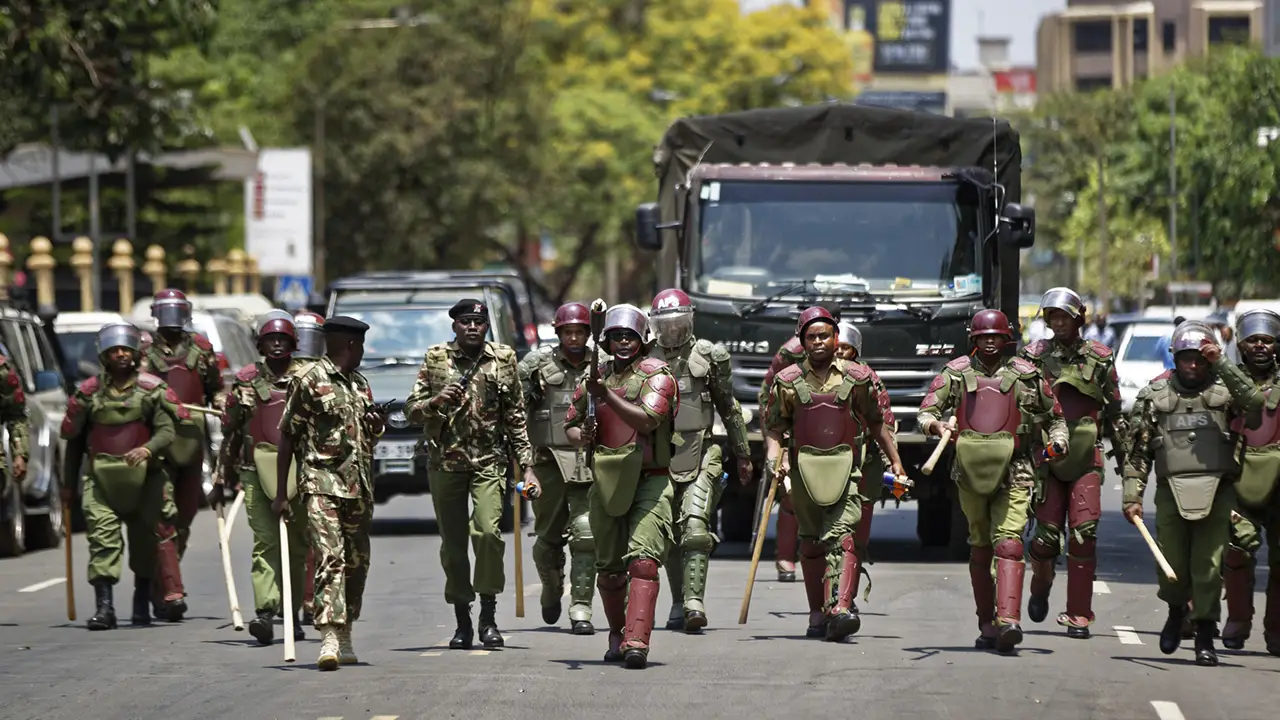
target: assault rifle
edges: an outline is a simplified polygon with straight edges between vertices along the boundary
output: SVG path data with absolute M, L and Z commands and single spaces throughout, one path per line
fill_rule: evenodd
M 475 358 L 472 364 L 457 382 L 460 386 L 464 394 L 463 399 L 458 407 L 447 419 L 441 431 L 440 441 L 443 441 L 444 437 L 447 433 L 451 432 L 453 424 L 466 408 L 465 397 L 470 383 L 479 369 L 484 356 L 480 356 Z
M 598 298 L 590 304 L 590 329 L 592 340 L 592 348 L 589 371 L 589 378 L 596 383 L 600 381 L 600 367 L 599 356 L 607 305 L 603 299 Z M 588 469 L 592 469 L 593 465 L 595 446 L 594 434 L 596 421 L 596 404 L 594 398 L 588 393 L 587 398 L 587 409 L 585 425 L 592 435 L 592 439 L 586 449 L 586 464 Z

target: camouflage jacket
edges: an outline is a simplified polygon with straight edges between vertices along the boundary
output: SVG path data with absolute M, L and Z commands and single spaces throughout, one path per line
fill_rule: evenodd
M 1101 408 L 1099 420 L 1100 432 L 1112 442 L 1113 449 L 1121 450 L 1128 438 L 1127 421 L 1121 410 L 1120 388 L 1112 351 L 1108 346 L 1093 340 L 1079 340 L 1068 346 L 1054 340 L 1039 340 L 1021 349 L 1020 356 L 1036 365 L 1050 382 L 1069 384 L 1098 403 Z
M 1181 395 L 1188 393 L 1173 371 L 1164 371 L 1138 392 L 1129 419 L 1130 434 L 1127 445 L 1129 452 L 1124 470 L 1123 487 L 1123 503 L 1141 502 L 1147 485 L 1156 449 L 1152 442 L 1157 438 L 1161 414 L 1152 401 L 1152 394 L 1170 387 Z M 1246 426 L 1252 428 L 1260 424 L 1261 414 L 1266 398 L 1252 379 L 1245 371 L 1229 362 L 1224 354 L 1213 366 L 1217 376 L 1201 393 L 1213 386 L 1224 387 L 1229 394 L 1228 415 L 1231 420 L 1242 420 Z
M 89 431 L 100 414 L 107 410 L 103 406 L 104 401 L 130 403 L 136 400 L 141 406 L 143 420 L 151 432 L 150 438 L 144 445 L 155 458 L 170 445 L 175 436 L 175 422 L 189 419 L 189 412 L 179 403 L 176 395 L 158 376 L 140 372 L 121 389 L 111 385 L 110 377 L 105 374 L 82 381 L 69 399 L 60 434 L 71 445 L 82 444 L 81 450 L 89 450 L 82 445 L 87 443 Z
M 518 363 L 517 369 L 525 400 L 528 424 L 532 430 L 534 423 L 541 421 L 534 416 L 546 399 L 548 387 L 576 389 L 588 372 L 590 363 L 590 352 L 584 355 L 585 362 L 580 366 L 574 365 L 558 347 L 545 346 L 529 353 Z M 536 463 L 549 462 L 553 459 L 549 449 L 535 446 L 533 450 Z M 563 417 L 550 417 L 549 422 L 563 424 Z M 563 377 L 562 382 L 548 384 L 548 378 Z
M 874 387 L 878 377 L 870 367 L 864 364 L 836 358 L 825 378 L 818 376 L 807 359 L 783 369 L 774 378 L 763 423 L 766 432 L 782 434 L 791 431 L 796 407 L 799 401 L 798 384 L 803 383 L 811 393 L 835 393 L 847 380 L 853 383 L 848 405 L 851 415 L 861 426 L 864 432 L 869 433 L 887 421 L 892 422 L 892 413 L 887 417 Z M 867 444 L 875 441 L 872 437 L 864 437 Z
M 280 431 L 292 436 L 303 457 L 298 472 L 300 493 L 346 498 L 372 498 L 372 451 L 377 440 L 364 417 L 374 403 L 367 379 L 356 370 L 345 374 L 327 357 L 305 366 L 290 376 L 284 412 L 280 422 Z
M 705 384 L 711 403 L 723 422 L 727 434 L 729 450 L 738 458 L 749 458 L 750 454 L 745 423 L 741 406 L 733 394 L 732 367 L 729 352 L 721 345 L 704 340 L 691 340 L 680 347 L 670 349 L 655 345 L 651 352 L 651 357 L 655 357 L 667 363 L 672 373 L 679 380 L 686 367 L 696 361 L 710 366 L 705 378 Z M 687 393 L 691 388 L 681 387 L 681 393 Z
M 28 413 L 25 403 L 25 395 L 17 369 L 7 357 L 0 356 L 0 421 L 4 424 L 9 436 L 9 450 L 12 458 L 21 458 L 25 461 L 29 460 L 29 424 Z
M 275 378 L 264 360 L 247 365 L 237 372 L 234 382 L 227 394 L 227 400 L 221 417 L 223 437 L 219 453 L 219 468 L 229 467 L 231 463 L 243 470 L 254 470 L 251 453 L 244 445 L 250 420 L 261 403 L 269 399 L 272 390 L 287 390 L 291 377 L 306 370 L 312 363 L 294 359 L 284 373 Z
M 168 345 L 158 332 L 150 334 L 151 341 L 142 343 L 140 370 L 163 377 L 168 370 L 166 358 L 185 354 L 187 367 L 197 372 L 201 376 L 205 397 L 205 404 L 215 407 L 221 407 L 225 403 L 224 386 L 216 353 L 208 340 L 198 333 L 185 332 L 183 341 L 173 346 Z
M 973 361 L 968 355 L 953 359 L 933 381 L 921 405 L 917 418 L 918 425 L 922 430 L 929 423 L 941 420 L 945 414 L 957 410 L 966 387 L 976 390 L 976 376 L 995 377 L 1002 374 L 1007 378 L 1012 377 L 1022 419 L 1019 434 L 1034 442 L 1021 444 L 1015 455 L 1030 456 L 1033 448 L 1043 446 L 1046 441 L 1042 434 L 1047 432 L 1047 441 L 1068 448 L 1069 432 L 1060 407 L 1048 382 L 1034 364 L 1021 358 L 1011 358 L 990 373 L 982 363 Z
M 486 341 L 478 359 L 472 360 L 464 355 L 455 341 L 432 346 L 426 354 L 413 389 L 404 406 L 404 412 L 409 422 L 425 425 L 425 442 L 431 467 L 451 472 L 466 472 L 478 469 L 505 469 L 513 457 L 522 469 L 533 465 L 533 454 L 527 433 L 525 404 L 514 350 L 506 345 Z M 460 381 L 475 362 L 480 364 L 467 386 L 461 407 L 447 406 L 432 409 L 429 401 L 448 384 Z
M 624 397 L 627 401 L 639 406 L 650 416 L 662 421 L 648 436 L 652 439 L 654 451 L 644 469 L 669 469 L 671 454 L 672 424 L 679 406 L 678 381 L 664 361 L 651 357 L 643 357 L 635 360 L 618 372 L 613 362 L 602 363 L 600 371 L 601 382 L 608 390 Z M 565 428 L 581 427 L 588 414 L 588 397 L 585 377 L 573 394 L 572 404 L 564 420 Z

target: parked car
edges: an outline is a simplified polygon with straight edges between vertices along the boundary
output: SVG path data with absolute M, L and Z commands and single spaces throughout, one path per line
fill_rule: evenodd
M 54 329 L 65 359 L 63 374 L 76 385 L 89 377 L 96 376 L 101 370 L 101 364 L 98 356 L 97 335 L 102 326 L 108 323 L 126 321 L 122 314 L 111 312 L 67 312 L 58 314 L 54 321 Z
M 271 301 L 261 294 L 251 293 L 217 295 L 218 294 L 189 294 L 193 311 L 211 313 L 217 315 L 227 315 L 246 325 L 252 325 L 255 318 L 275 308 Z M 140 324 L 151 320 L 151 306 L 153 299 L 148 296 L 135 301 L 130 316 L 131 321 Z
M 1165 351 L 1174 327 L 1171 319 L 1140 319 L 1127 324 L 1119 344 L 1115 364 L 1120 383 L 1122 411 L 1126 413 L 1131 411 L 1138 392 L 1157 376 L 1164 372 Z M 1221 336 L 1215 331 L 1218 343 L 1222 342 Z

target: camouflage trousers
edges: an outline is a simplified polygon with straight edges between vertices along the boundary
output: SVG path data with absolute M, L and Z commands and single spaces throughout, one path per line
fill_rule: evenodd
M 313 612 L 315 626 L 334 625 L 347 625 L 359 619 L 370 563 L 370 536 L 373 508 L 372 498 L 342 498 L 317 494 L 305 494 L 305 502 L 309 535 L 316 554 Z

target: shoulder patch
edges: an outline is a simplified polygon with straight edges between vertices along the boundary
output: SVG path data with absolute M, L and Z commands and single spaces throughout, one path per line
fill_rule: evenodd
M 429 348 L 425 354 L 424 361 L 437 362 L 441 361 L 447 358 L 448 349 L 446 344 L 437 344 Z
M 252 363 L 245 366 L 238 371 L 235 376 L 237 380 L 244 382 L 251 382 L 258 377 L 259 373 L 258 368 L 256 363 Z
M 1112 349 L 1108 346 L 1095 340 L 1090 340 L 1085 343 L 1086 346 L 1092 354 L 1099 358 L 1109 358 L 1113 353 Z
M 164 381 L 160 377 L 147 372 L 140 372 L 137 379 L 137 385 L 146 390 L 152 390 L 162 385 Z
M 1047 351 L 1049 344 L 1047 340 L 1041 339 L 1034 342 L 1024 347 L 1022 352 L 1027 356 L 1033 358 L 1037 358 L 1042 355 Z
M 858 362 L 848 362 L 845 366 L 844 371 L 847 376 L 859 382 L 866 381 L 872 377 L 873 372 L 869 365 Z
M 667 363 L 656 358 L 649 357 L 645 357 L 638 362 L 636 366 L 637 370 L 647 375 L 656 373 L 667 367 Z
M 971 367 L 972 363 L 970 356 L 964 355 L 954 359 L 947 363 L 945 367 L 957 371 L 963 371 Z
M 1031 362 L 1023 358 L 1014 356 L 1008 365 L 1017 372 L 1023 375 L 1028 375 L 1037 372 L 1038 368 Z
M 775 381 L 790 384 L 795 382 L 803 376 L 803 369 L 798 364 L 793 364 L 778 372 L 775 376 Z
M 85 395 L 91 395 L 98 391 L 101 386 L 99 378 L 95 376 L 96 377 L 90 377 L 81 382 L 78 387 L 78 391 Z
M 213 347 L 209 340 L 202 335 L 193 332 L 192 336 L 192 340 L 195 345 L 202 350 L 208 351 L 212 351 Z

